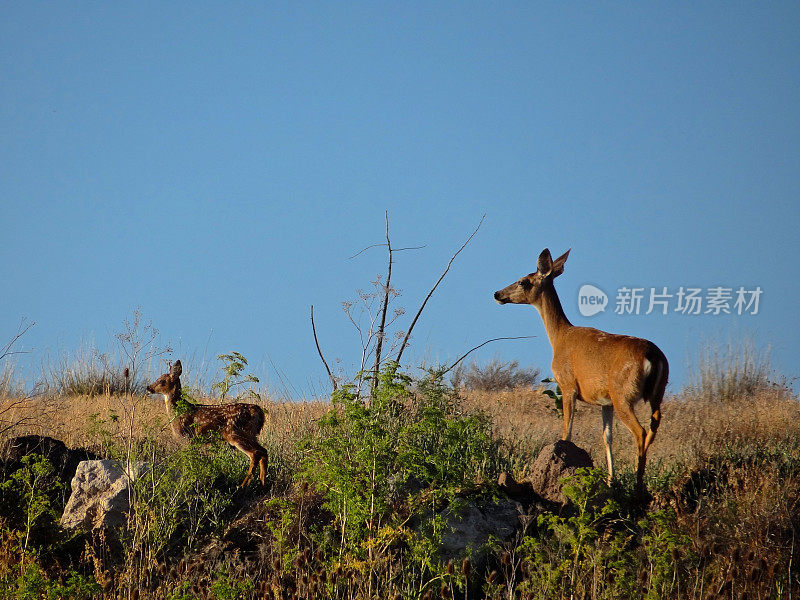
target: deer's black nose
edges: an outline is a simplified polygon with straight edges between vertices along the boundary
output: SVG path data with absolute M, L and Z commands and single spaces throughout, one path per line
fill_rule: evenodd
M 499 301 L 500 299 L 500 292 L 498 291 L 494 293 L 494 299 Z

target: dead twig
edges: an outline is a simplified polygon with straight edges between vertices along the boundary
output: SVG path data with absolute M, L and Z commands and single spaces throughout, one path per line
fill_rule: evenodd
M 513 336 L 511 337 L 502 337 L 494 338 L 487 340 L 480 344 L 474 347 L 464 354 L 459 358 L 449 367 L 445 370 L 441 372 L 442 377 L 443 376 L 454 368 L 465 358 L 474 351 L 492 342 L 503 340 L 530 339 L 538 336 Z
M 27 353 L 28 351 L 24 350 L 14 351 L 12 349 L 15 343 L 21 338 L 35 325 L 35 321 L 25 322 L 24 316 L 20 321 L 17 332 L 4 346 L 0 347 L 0 360 L 13 355 Z
M 335 378 L 332 374 L 327 362 L 324 357 L 320 347 L 315 327 L 314 316 L 314 308 L 311 304 L 311 319 L 312 329 L 317 350 L 320 357 L 325 367 L 332 384 L 334 393 L 338 389 L 338 385 Z
M 383 247 L 388 244 L 382 243 L 378 243 L 366 247 L 361 250 L 355 254 L 347 258 L 347 260 L 351 260 L 356 257 L 370 249 L 378 247 Z M 422 245 L 418 246 L 406 247 L 401 248 L 397 248 L 393 249 L 393 252 L 398 252 L 402 251 L 411 250 L 423 249 L 427 247 L 427 245 Z
M 381 319 L 377 334 L 375 353 L 375 361 L 373 371 L 373 379 L 371 387 L 371 395 L 374 395 L 377 384 L 382 352 L 383 342 L 385 332 L 386 316 L 389 302 L 389 298 L 391 287 L 391 281 L 393 261 L 393 251 L 389 234 L 389 226 L 388 211 L 385 212 L 386 226 L 386 245 L 388 249 L 388 259 L 387 276 L 384 287 L 384 295 L 381 308 Z
M 400 365 L 401 358 L 410 338 L 411 333 L 415 325 L 426 305 L 438 286 L 447 274 L 456 257 L 461 253 L 471 240 L 477 233 L 486 217 L 485 213 L 481 218 L 479 224 L 467 239 L 451 258 L 447 266 L 422 303 L 417 313 L 411 323 L 401 344 L 397 355 L 396 362 Z

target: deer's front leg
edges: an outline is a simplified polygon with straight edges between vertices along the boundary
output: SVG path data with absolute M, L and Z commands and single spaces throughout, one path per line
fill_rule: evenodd
M 576 390 L 573 388 L 565 388 L 564 386 L 560 386 L 562 390 L 562 407 L 564 420 L 562 434 L 562 440 L 570 442 L 571 438 L 573 419 L 573 413 L 576 396 Z

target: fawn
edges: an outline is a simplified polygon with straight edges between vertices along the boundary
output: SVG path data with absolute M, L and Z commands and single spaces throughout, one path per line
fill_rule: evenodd
M 227 443 L 247 455 L 250 461 L 248 472 L 241 486 L 245 487 L 252 479 L 254 467 L 258 462 L 260 469 L 260 482 L 264 485 L 266 476 L 267 452 L 259 443 L 257 438 L 265 422 L 264 412 L 258 405 L 246 403 L 236 403 L 217 405 L 206 405 L 192 404 L 181 400 L 181 389 L 180 376 L 183 368 L 179 359 L 171 367 L 168 373 L 163 374 L 153 383 L 146 388 L 149 393 L 163 395 L 167 412 L 171 419 L 170 424 L 173 435 L 178 439 L 190 439 L 212 433 L 219 433 Z

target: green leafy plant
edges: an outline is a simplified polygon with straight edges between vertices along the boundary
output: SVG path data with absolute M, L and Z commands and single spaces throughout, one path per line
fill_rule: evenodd
M 159 456 L 157 446 L 151 445 L 151 462 L 154 466 L 134 481 L 135 499 L 130 539 L 128 543 L 153 559 L 162 559 L 166 551 L 178 543 L 191 550 L 203 532 L 221 527 L 224 523 L 223 515 L 231 503 L 231 496 L 242 468 L 241 460 L 218 438 L 196 440 L 176 452 Z
M 215 578 L 211 586 L 211 592 L 216 600 L 239 600 L 245 597 L 254 587 L 251 581 L 235 579 L 224 572 L 220 571 L 215 574 Z
M 609 526 L 618 513 L 620 508 L 605 482 L 605 473 L 597 469 L 578 469 L 574 475 L 563 480 L 562 490 L 572 509 L 563 515 L 546 512 L 537 517 L 539 532 L 524 539 L 517 550 L 521 557 L 521 562 L 527 577 L 519 586 L 523 598 L 558 598 L 560 590 L 567 589 L 574 591 L 580 587 L 583 575 L 602 569 L 622 555 L 623 541 L 616 540 Z M 606 537 L 606 543 L 599 542 Z
M 30 454 L 22 457 L 22 467 L 11 474 L 10 478 L 0 484 L 0 489 L 4 493 L 9 492 L 18 496 L 21 503 L 22 513 L 21 529 L 17 533 L 20 541 L 23 560 L 28 551 L 32 533 L 39 526 L 54 528 L 58 515 L 51 502 L 50 493 L 57 491 L 64 486 L 61 482 L 53 479 L 54 468 L 47 459 L 37 454 Z
M 223 362 L 222 370 L 224 375 L 222 380 L 212 384 L 212 389 L 217 391 L 222 399 L 226 398 L 229 392 L 235 388 L 250 383 L 259 383 L 259 379 L 251 373 L 243 373 L 248 364 L 247 359 L 239 352 L 234 351 L 228 354 L 219 354 L 217 358 Z M 251 387 L 248 391 L 251 396 L 258 397 L 258 395 Z
M 481 481 L 495 479 L 501 462 L 499 443 L 491 436 L 491 421 L 481 414 L 465 414 L 460 410 L 457 395 L 435 374 L 418 381 L 398 372 L 396 363 L 391 363 L 381 370 L 371 401 L 359 398 L 351 385 L 340 388 L 334 395 L 334 405 L 319 422 L 319 430 L 314 437 L 306 440 L 304 450 L 306 454 L 302 475 L 324 497 L 324 506 L 334 517 L 324 537 L 336 554 L 373 564 L 400 540 L 412 546 L 412 568 L 435 577 L 433 558 L 441 531 L 434 518 L 413 537 L 407 529 L 406 522 L 410 514 L 428 512 L 456 499 L 458 495 Z
M 549 384 L 556 383 L 555 390 L 549 389 L 544 389 L 542 393 L 553 400 L 554 404 L 554 409 L 558 414 L 563 415 L 563 395 L 561 390 L 554 378 L 545 378 L 541 382 Z
M 641 534 L 641 544 L 650 578 L 650 585 L 645 596 L 646 600 L 657 600 L 661 598 L 679 596 L 688 590 L 681 591 L 681 583 L 685 578 L 686 565 L 695 561 L 690 538 L 681 532 L 677 524 L 677 519 L 674 509 L 666 508 L 651 512 L 637 523 Z
M 173 588 L 172 592 L 167 598 L 167 600 L 197 600 L 197 596 L 192 593 L 192 584 L 189 582 L 182 582 Z

